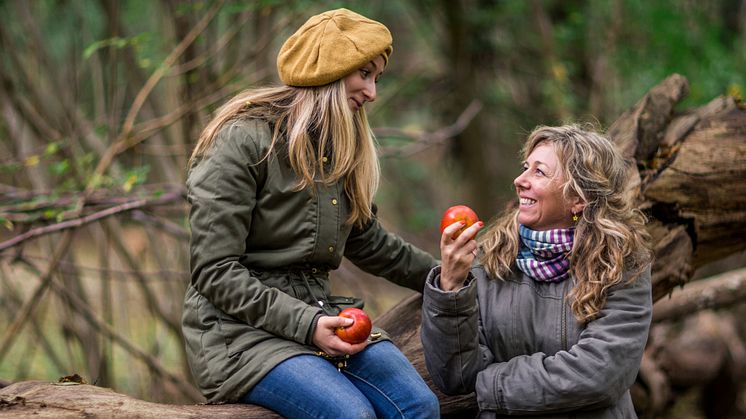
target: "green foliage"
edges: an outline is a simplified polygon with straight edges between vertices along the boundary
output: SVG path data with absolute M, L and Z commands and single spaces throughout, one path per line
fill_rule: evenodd
M 150 170 L 150 166 L 140 166 L 129 169 L 124 175 L 123 178 L 118 181 L 119 185 L 124 191 L 124 192 L 129 193 L 135 186 L 144 184 L 147 180 L 147 176 Z
M 129 37 L 128 38 L 114 37 L 97 41 L 89 45 L 83 52 L 83 58 L 87 60 L 96 52 L 101 49 L 110 47 L 120 49 L 128 47 L 134 47 L 136 48 L 144 42 L 149 36 L 148 34 L 142 33 L 135 36 Z
M 632 26 L 627 27 L 624 34 L 632 42 L 620 43 L 615 65 L 621 70 L 627 83 L 629 100 L 640 91 L 650 87 L 671 73 L 681 73 L 689 79 L 691 89 L 687 100 L 681 106 L 693 106 L 702 104 L 719 95 L 728 94 L 728 86 L 743 86 L 746 81 L 746 45 L 743 34 L 734 40 L 729 40 L 728 30 L 723 23 L 724 14 L 737 12 L 723 9 L 726 5 L 720 2 L 713 2 L 709 4 L 668 0 L 652 2 L 641 1 L 625 2 L 627 6 L 625 20 L 636 23 Z

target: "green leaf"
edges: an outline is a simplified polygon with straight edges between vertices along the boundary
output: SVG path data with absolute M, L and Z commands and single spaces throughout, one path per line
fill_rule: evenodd
M 55 155 L 60 149 L 60 143 L 58 142 L 52 142 L 46 146 L 44 155 L 47 157 Z
M 13 225 L 12 221 L 11 221 L 4 217 L 0 216 L 0 224 L 2 224 L 8 231 L 13 230 L 14 225 Z

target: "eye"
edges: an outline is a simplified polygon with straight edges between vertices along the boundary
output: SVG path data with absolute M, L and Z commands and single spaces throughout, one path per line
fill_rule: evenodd
M 545 176 L 545 174 L 542 170 L 537 168 L 536 171 L 536 173 L 540 176 Z
M 367 69 L 361 69 L 360 71 L 363 79 L 367 78 L 370 74 L 370 71 Z

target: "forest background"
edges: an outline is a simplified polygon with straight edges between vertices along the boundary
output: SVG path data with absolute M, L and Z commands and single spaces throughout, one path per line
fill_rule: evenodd
M 0 379 L 10 382 L 32 379 L 53 380 L 77 372 L 89 382 L 146 400 L 184 404 L 201 400 L 186 365 L 179 326 L 183 294 L 189 279 L 187 205 L 183 195 L 186 163 L 197 136 L 216 107 L 244 88 L 278 83 L 275 57 L 282 42 L 312 14 L 343 6 L 387 24 L 394 37 L 394 54 L 378 86 L 378 99 L 366 107 L 380 145 L 384 178 L 377 198 L 380 218 L 389 229 L 438 256 L 438 222 L 444 208 L 459 203 L 469 204 L 484 220 L 496 216 L 513 197 L 512 180 L 519 171 L 518 151 L 525 136 L 535 126 L 584 120 L 604 129 L 652 87 L 674 72 L 689 79 L 689 94 L 680 107 L 697 107 L 722 94 L 741 99 L 746 85 L 746 0 L 614 0 L 592 1 L 527 0 L 279 1 L 0 0 Z M 362 296 L 375 318 L 412 292 L 364 274 L 346 262 L 333 276 L 333 288 L 337 294 Z M 746 265 L 743 252 L 696 272 L 699 277 Z

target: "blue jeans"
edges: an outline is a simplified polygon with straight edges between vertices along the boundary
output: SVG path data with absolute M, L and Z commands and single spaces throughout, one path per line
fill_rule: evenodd
M 403 354 L 389 340 L 369 345 L 366 349 L 347 360 L 347 367 L 339 371 L 329 360 L 313 355 L 301 355 L 290 358 L 276 366 L 246 395 L 242 398 L 243 402 L 262 406 L 272 410 L 287 418 L 409 418 L 439 418 L 439 401 Z

